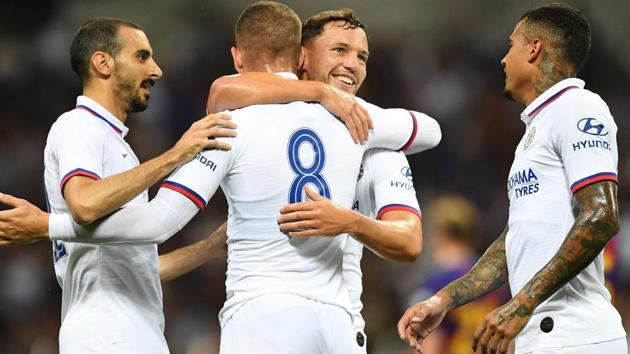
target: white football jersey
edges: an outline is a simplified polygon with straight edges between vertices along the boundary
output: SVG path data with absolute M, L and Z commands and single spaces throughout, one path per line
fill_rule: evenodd
M 403 153 L 382 149 L 371 149 L 364 154 L 357 183 L 355 199 L 352 209 L 358 211 L 362 214 L 378 220 L 384 213 L 394 210 L 405 210 L 421 216 L 415 190 L 413 186 L 412 175 L 407 159 Z M 361 314 L 363 306 L 361 299 L 362 289 L 362 281 L 361 260 L 364 246 L 352 237 L 348 237 L 343 249 L 343 280 L 350 296 L 354 330 L 363 332 L 365 324 Z
M 299 102 L 281 105 L 257 105 L 229 112 L 237 126 L 238 137 L 228 141 L 233 147 L 228 151 L 206 151 L 174 172 L 161 186 L 180 192 L 202 209 L 221 184 L 228 201 L 228 267 L 226 284 L 227 300 L 220 314 L 222 327 L 246 300 L 263 295 L 275 293 L 295 294 L 343 308 L 350 313 L 349 299 L 342 281 L 342 247 L 346 237 L 331 237 L 291 238 L 281 232 L 278 226 L 279 209 L 286 204 L 305 200 L 304 188 L 308 185 L 313 186 L 322 195 L 347 208 L 352 206 L 361 157 L 366 149 L 373 147 L 396 149 L 413 145 L 417 126 L 416 118 L 406 110 L 367 108 L 376 126 L 366 146 L 354 144 L 345 126 L 319 105 Z
M 164 319 L 162 311 L 162 295 L 158 272 L 157 245 L 139 246 L 101 246 L 53 241 L 53 250 L 56 276 L 62 289 L 61 326 L 59 340 L 61 353 L 169 353 L 164 336 Z M 139 164 L 135 155 L 124 139 L 127 129 L 124 124 L 96 102 L 84 96 L 79 96 L 76 108 L 60 116 L 50 129 L 45 152 L 45 181 L 50 213 L 70 213 L 63 196 L 63 188 L 70 178 L 78 175 L 99 179 L 129 170 Z M 127 205 L 145 203 L 149 200 L 145 191 Z
M 566 79 L 556 84 L 541 95 L 526 108 L 521 116 L 526 125 L 526 132 L 517 147 L 507 183 L 508 193 L 510 202 L 506 254 L 511 292 L 515 295 L 555 255 L 575 220 L 571 206 L 573 194 L 586 185 L 605 180 L 617 182 L 617 145 L 616 140 L 617 126 L 607 106 L 599 96 L 583 88 L 584 82 L 578 79 Z M 517 352 L 527 352 L 542 349 L 607 341 L 625 336 L 620 317 L 610 301 L 610 295 L 604 285 L 603 252 L 595 260 L 568 283 L 537 308 L 528 324 L 516 339 Z

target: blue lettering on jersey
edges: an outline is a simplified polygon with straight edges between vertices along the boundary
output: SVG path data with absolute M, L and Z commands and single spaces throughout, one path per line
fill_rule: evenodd
M 217 165 L 212 161 L 208 159 L 204 156 L 202 154 L 198 153 L 195 158 L 198 161 L 207 167 L 212 171 L 214 172 L 216 169 Z
M 313 130 L 306 128 L 300 128 L 291 135 L 288 144 L 289 163 L 292 170 L 296 175 L 289 189 L 289 204 L 303 201 L 303 190 L 307 184 L 313 184 L 318 190 L 320 195 L 330 199 L 330 190 L 327 182 L 321 174 L 326 159 L 324 147 L 320 138 Z M 299 148 L 303 143 L 310 144 L 314 151 L 314 160 L 311 166 L 304 166 L 299 156 Z
M 582 141 L 578 141 L 577 143 L 572 143 L 573 151 L 583 150 L 581 149 L 597 148 L 606 150 L 611 151 L 611 148 L 609 143 L 605 141 L 597 140 L 586 140 Z
M 413 189 L 413 184 L 409 182 L 405 182 L 392 180 L 390 182 L 390 186 L 396 188 L 400 188 L 402 189 L 409 190 Z
M 534 194 L 538 192 L 540 188 L 538 178 L 534 172 L 530 167 L 529 169 L 525 170 L 519 171 L 510 176 L 508 180 L 508 192 L 514 190 L 516 198 L 523 196 Z
M 52 242 L 53 248 L 53 257 L 54 263 L 56 263 L 62 258 L 68 255 L 67 251 L 63 242 L 55 240 Z
M 359 211 L 360 206 L 359 205 L 359 200 L 356 200 L 353 205 L 352 208 L 352 210 Z

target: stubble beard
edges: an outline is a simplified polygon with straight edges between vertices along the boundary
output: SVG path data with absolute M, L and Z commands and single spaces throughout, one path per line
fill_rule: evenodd
M 128 113 L 142 112 L 148 108 L 148 99 L 143 98 L 140 93 L 141 83 L 140 85 L 136 84 L 131 80 L 125 79 L 116 74 L 116 89 L 119 95 L 123 98 L 126 103 L 125 111 Z

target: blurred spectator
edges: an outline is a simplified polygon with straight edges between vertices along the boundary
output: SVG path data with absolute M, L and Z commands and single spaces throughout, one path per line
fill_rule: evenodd
M 507 220 L 507 198 L 505 185 L 514 149 L 523 132 L 523 123 L 518 119 L 521 107 L 502 98 L 503 76 L 499 61 L 507 49 L 507 37 L 519 15 L 534 3 L 491 0 L 470 2 L 401 0 L 393 7 L 389 2 L 355 1 L 344 4 L 301 0 L 290 3 L 303 18 L 326 9 L 352 6 L 369 26 L 370 40 L 369 78 L 362 96 L 369 101 L 384 106 L 411 108 L 434 116 L 443 126 L 443 142 L 435 149 L 409 158 L 426 223 L 433 223 L 431 208 L 422 202 L 451 193 L 462 195 L 477 206 L 476 218 L 482 221 L 483 232 L 475 234 L 475 247 L 482 250 L 501 232 Z M 229 54 L 234 23 L 241 9 L 251 1 L 211 2 L 205 0 L 169 1 L 120 1 L 98 2 L 93 0 L 47 1 L 7 2 L 0 15 L 0 192 L 12 193 L 45 207 L 43 188 L 43 150 L 50 125 L 59 114 L 71 108 L 80 91 L 79 82 L 71 72 L 67 54 L 75 27 L 92 16 L 112 16 L 133 19 L 147 30 L 166 76 L 155 87 L 150 110 L 129 118 L 129 143 L 138 148 L 138 157 L 144 162 L 174 143 L 195 116 L 201 118 L 210 83 L 219 76 L 234 73 Z M 630 315 L 630 215 L 624 207 L 630 202 L 630 120 L 630 102 L 626 86 L 630 78 L 630 43 L 627 39 L 630 2 L 572 0 L 592 19 L 593 36 L 600 36 L 582 78 L 607 101 L 619 128 L 619 202 L 624 226 L 617 238 L 614 279 L 617 303 L 628 329 Z M 42 244 L 0 250 L 0 354 L 55 354 L 59 327 L 60 291 L 52 271 L 51 246 Z M 218 327 L 217 314 L 224 300 L 225 262 L 215 262 L 169 285 L 165 292 L 166 333 L 172 354 L 216 353 Z M 432 264 L 422 263 L 415 271 L 385 262 L 365 252 L 364 307 L 371 353 L 401 353 L 406 345 L 396 337 L 395 324 L 418 279 L 437 280 Z M 193 242 L 225 219 L 226 206 L 214 202 L 184 230 L 161 247 L 161 252 Z M 473 264 L 474 248 L 465 242 L 457 248 L 462 255 L 460 264 L 451 268 L 453 273 Z M 425 236 L 428 243 L 443 236 L 431 226 Z M 468 342 L 472 336 L 472 328 L 461 332 Z M 446 265 L 440 265 L 440 274 L 446 276 Z M 481 319 L 471 315 L 471 321 L 478 324 Z M 420 262 L 429 255 L 428 247 Z
M 425 218 L 429 226 L 429 231 L 425 239 L 429 244 L 430 255 L 433 266 L 428 277 L 419 288 L 409 299 L 408 303 L 412 304 L 426 299 L 453 281 L 464 275 L 475 263 L 478 257 L 475 252 L 479 238 L 479 215 L 473 204 L 463 197 L 453 195 L 441 197 L 431 203 L 426 209 Z M 423 346 L 423 354 L 460 354 L 469 353 L 472 343 L 472 334 L 485 315 L 504 303 L 509 297 L 504 287 L 478 300 L 449 312 L 442 324 L 425 339 Z

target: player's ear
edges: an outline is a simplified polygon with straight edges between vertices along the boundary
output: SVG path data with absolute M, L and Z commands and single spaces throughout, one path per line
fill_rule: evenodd
M 300 46 L 299 54 L 298 59 L 298 63 L 297 67 L 299 71 L 300 70 L 302 69 L 304 65 L 305 55 L 305 48 L 302 46 Z
M 101 77 L 108 78 L 112 73 L 114 65 L 114 61 L 112 57 L 108 54 L 104 52 L 100 51 L 96 51 L 92 54 L 91 58 L 91 66 L 96 75 Z
M 242 55 L 241 51 L 237 48 L 232 46 L 231 51 L 235 70 L 240 73 L 243 71 L 243 64 Z
M 532 39 L 528 45 L 529 49 L 528 56 L 528 61 L 530 64 L 536 62 L 541 56 L 543 50 L 544 44 L 541 40 L 537 39 Z

